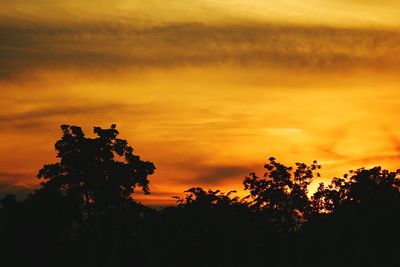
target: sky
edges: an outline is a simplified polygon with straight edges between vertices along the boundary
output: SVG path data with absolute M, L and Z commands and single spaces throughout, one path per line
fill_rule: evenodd
M 61 135 L 60 124 L 80 125 L 90 137 L 94 126 L 108 127 L 115 123 L 123 138 L 128 140 L 142 159 L 154 162 L 157 168 L 156 173 L 150 177 L 151 196 L 134 195 L 137 200 L 150 205 L 165 205 L 174 203 L 174 196 L 193 186 L 226 190 L 243 190 L 241 180 L 253 170 L 262 175 L 263 165 L 271 155 L 289 166 L 297 162 L 311 163 L 316 158 L 323 166 L 322 177 L 316 180 L 311 189 L 321 181 L 327 181 L 352 169 L 379 165 L 392 170 L 399 168 L 400 150 L 400 131 L 398 107 L 400 103 L 400 2 L 393 0 L 310 0 L 306 1 L 284 0 L 187 0 L 183 1 L 139 0 L 104 1 L 48 0 L 0 0 L 0 195 L 12 192 L 22 196 L 40 184 L 35 175 L 43 165 L 55 161 L 54 143 Z

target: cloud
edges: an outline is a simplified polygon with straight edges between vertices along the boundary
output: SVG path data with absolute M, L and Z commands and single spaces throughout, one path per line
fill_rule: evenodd
M 400 139 L 399 137 L 393 129 L 387 125 L 382 125 L 382 131 L 385 135 L 388 141 L 397 155 L 397 159 L 400 159 Z
M 174 169 L 179 170 L 181 176 L 186 174 L 186 177 L 181 177 L 175 181 L 176 185 L 183 185 L 188 187 L 199 186 L 210 186 L 226 184 L 231 184 L 235 182 L 240 181 L 249 173 L 252 171 L 252 166 L 244 164 L 243 165 L 237 164 L 219 163 L 208 163 L 202 159 L 192 160 L 193 161 L 177 162 L 171 163 Z
M 398 10 L 400 6 L 397 0 L 384 0 L 380 1 L 372 0 L 315 0 L 301 1 L 275 0 L 271 1 L 255 0 L 248 1 L 236 0 L 170 0 L 166 6 L 164 0 L 121 0 L 117 1 L 101 0 L 89 0 L 85 1 L 73 0 L 60 0 L 56 1 L 50 0 L 15 0 L 11 1 L 5 0 L 0 0 L 0 17 L 3 23 L 15 20 L 33 23 L 43 21 L 53 24 L 63 22 L 70 22 L 94 20 L 112 23 L 116 21 L 128 21 L 138 24 L 156 24 L 193 21 L 209 23 L 234 22 L 269 22 L 334 25 L 379 26 L 399 26 Z
M 309 69 L 321 71 L 341 71 L 356 68 L 400 70 L 399 48 L 400 32 L 392 30 L 350 29 L 303 26 L 280 26 L 256 24 L 218 25 L 208 25 L 196 23 L 185 23 L 170 25 L 147 27 L 140 27 L 127 23 L 107 24 L 99 23 L 52 25 L 38 24 L 19 26 L 0 26 L 0 55 L 2 59 L 0 66 L 0 77 L 6 78 L 22 72 L 37 69 L 67 68 L 112 70 L 116 68 L 163 68 L 227 64 L 244 66 L 248 65 L 300 70 Z
M 47 119 L 54 116 L 69 116 L 74 115 L 78 113 L 89 112 L 89 113 L 94 112 L 102 112 L 117 108 L 117 106 L 111 105 L 100 105 L 92 106 L 63 106 L 59 107 L 53 106 L 41 108 L 38 108 L 24 112 L 19 112 L 17 113 L 0 115 L 0 122 L 5 123 L 21 121 L 29 119 L 30 120 L 36 120 Z
M 28 179 L 32 178 L 32 176 L 31 175 L 26 173 L 10 172 L 0 172 L 0 180 L 3 181 L 7 181 L 11 182 L 15 180 Z
M 24 111 L 7 112 L 2 114 L 0 112 L 0 122 L 2 126 L 0 130 L 0 133 L 9 131 L 13 132 L 17 129 L 20 133 L 25 132 L 29 133 L 54 127 L 54 125 L 67 123 L 71 121 L 79 121 L 83 118 L 91 117 L 95 116 L 103 118 L 112 111 L 112 116 L 115 120 L 116 117 L 120 118 L 123 115 L 132 117 L 142 117 L 153 113 L 155 112 L 145 105 L 147 104 L 127 104 L 119 102 L 120 103 L 80 103 L 72 104 L 59 102 L 61 103 L 52 104 L 42 107 L 37 107 Z M 151 108 L 155 108 L 153 104 Z
M 201 172 L 199 170 L 198 179 L 203 183 L 213 185 L 217 185 L 227 181 L 237 180 L 239 177 L 242 179 L 252 170 L 248 166 L 226 165 L 220 166 L 211 166 L 203 167 Z

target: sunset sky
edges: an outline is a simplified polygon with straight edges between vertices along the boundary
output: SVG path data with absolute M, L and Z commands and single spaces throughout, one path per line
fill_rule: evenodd
M 268 0 L 169 0 L 121 0 L 117 1 L 95 0 L 80 1 L 74 0 L 0 0 L 0 195 L 12 192 L 22 195 L 40 184 L 35 176 L 43 164 L 56 161 L 54 143 L 61 135 L 60 124 L 80 125 L 90 137 L 94 126 L 108 127 L 115 122 L 122 138 L 128 140 L 142 159 L 155 162 L 156 174 L 150 177 L 151 196 L 136 196 L 143 203 L 156 205 L 174 203 L 172 196 L 194 186 L 223 190 L 242 189 L 241 179 L 254 170 L 261 175 L 263 164 L 271 156 L 288 165 L 300 162 L 310 163 L 316 158 L 323 166 L 321 180 L 327 180 L 355 168 L 381 165 L 392 170 L 400 168 L 400 112 L 400 0 Z

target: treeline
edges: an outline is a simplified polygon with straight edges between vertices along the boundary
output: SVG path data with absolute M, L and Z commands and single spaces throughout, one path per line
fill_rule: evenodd
M 38 173 L 38 178 L 42 180 L 41 187 L 22 201 L 17 201 L 15 195 L 9 195 L 0 200 L 0 266 L 150 266 L 313 266 L 400 266 L 398 255 L 400 246 L 400 171 L 390 172 L 379 167 L 355 170 L 340 178 L 335 178 L 327 185 L 321 184 L 311 198 L 308 193 L 308 187 L 321 167 L 315 160 L 312 164 L 297 163 L 293 168 L 283 165 L 271 157 L 265 165 L 265 172 L 262 176 L 252 173 L 243 180 L 244 189 L 248 192 L 248 196 L 241 199 L 235 193 L 191 188 L 183 198 L 177 198 L 177 205 L 159 210 L 151 209 L 133 201 L 131 197 L 135 188 L 140 188 L 145 193 L 150 193 L 149 177 L 155 170 L 153 163 L 141 160 L 125 140 L 119 139 L 115 124 L 110 129 L 94 128 L 95 138 L 87 138 L 80 127 L 63 125 L 61 139 L 56 142 L 55 147 L 59 159 L 57 163 L 45 165 Z

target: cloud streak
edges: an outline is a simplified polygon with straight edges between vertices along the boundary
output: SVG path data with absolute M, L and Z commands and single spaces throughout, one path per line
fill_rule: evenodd
M 6 22 L 18 20 L 32 23 L 40 21 L 44 21 L 51 24 L 63 22 L 90 21 L 104 21 L 111 23 L 118 21 L 131 22 L 137 24 L 156 24 L 186 22 L 220 23 L 233 22 L 270 22 L 331 25 L 354 25 L 359 27 L 375 25 L 388 27 L 400 25 L 398 10 L 400 6 L 397 0 L 382 0 L 378 2 L 370 0 L 310 0 L 306 1 L 286 0 L 252 0 L 248 1 L 236 0 L 170 0 L 166 6 L 164 0 L 121 0 L 117 1 L 101 0 L 88 0 L 83 2 L 76 0 L 61 0 L 57 1 L 47 0 L 15 0 L 11 1 L 0 0 L 1 7 L 0 12 L 0 17 Z
M 106 118 L 108 114 L 112 111 L 112 118 L 130 117 L 130 119 L 138 118 L 142 119 L 147 116 L 156 116 L 157 112 L 153 111 L 156 104 L 149 106 L 145 104 L 129 104 L 121 102 L 109 103 L 103 103 L 99 100 L 98 103 L 86 103 L 84 102 L 72 104 L 71 103 L 58 101 L 57 103 L 47 104 L 44 106 L 39 106 L 23 111 L 15 110 L 14 112 L 6 111 L 0 112 L 0 123 L 3 127 L 0 128 L 0 133 L 18 131 L 21 133 L 28 133 L 37 132 L 38 130 L 53 129 L 55 125 L 60 125 L 72 120 L 73 121 L 81 121 L 82 119 L 93 118 Z M 162 108 L 159 108 L 159 112 L 162 112 Z
M 323 71 L 343 71 L 354 68 L 396 70 L 400 70 L 400 49 L 397 45 L 400 41 L 400 32 L 392 30 L 350 29 L 303 26 L 279 26 L 255 24 L 251 25 L 222 25 L 216 26 L 194 23 L 188 23 L 150 27 L 136 27 L 129 24 L 90 24 L 49 25 L 39 24 L 35 26 L 0 26 L 0 55 L 2 59 L 0 66 L 0 74 L 4 77 L 33 69 L 54 68 L 102 69 L 111 70 L 117 68 L 163 68 L 212 65 L 225 65 L 254 66 L 301 70 L 305 69 Z

